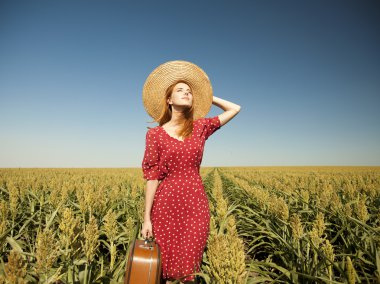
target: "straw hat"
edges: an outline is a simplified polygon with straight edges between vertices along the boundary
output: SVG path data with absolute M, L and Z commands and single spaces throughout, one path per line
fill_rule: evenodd
M 167 88 L 176 81 L 182 79 L 188 81 L 193 93 L 194 119 L 195 120 L 206 116 L 210 109 L 212 104 L 213 94 L 211 83 L 206 73 L 198 66 L 190 62 L 177 60 L 175 61 L 170 61 L 162 64 L 152 71 L 152 72 L 147 78 L 144 85 L 142 97 L 145 109 L 150 116 L 157 122 L 164 107 L 163 100 Z

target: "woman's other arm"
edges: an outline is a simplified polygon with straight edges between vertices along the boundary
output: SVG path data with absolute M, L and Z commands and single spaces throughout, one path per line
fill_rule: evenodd
M 225 124 L 238 114 L 241 108 L 241 106 L 226 100 L 213 96 L 213 101 L 212 103 L 216 106 L 224 110 L 223 114 L 218 115 L 221 125 L 221 126 Z
M 151 210 L 155 193 L 157 189 L 159 184 L 159 180 L 148 180 L 146 185 L 145 196 L 145 202 L 144 221 L 142 231 L 142 235 L 144 238 L 153 236 L 152 226 L 151 221 Z

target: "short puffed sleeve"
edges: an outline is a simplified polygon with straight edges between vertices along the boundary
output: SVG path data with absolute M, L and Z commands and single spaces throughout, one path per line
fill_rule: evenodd
M 152 128 L 147 131 L 146 137 L 146 141 L 144 157 L 142 163 L 143 177 L 147 180 L 158 180 L 160 175 L 159 166 L 159 152 L 158 145 L 155 133 Z
M 220 120 L 218 114 L 217 116 L 206 118 L 204 118 L 204 123 L 205 131 L 205 139 L 207 140 L 209 136 L 211 136 L 216 130 L 220 129 L 221 125 Z

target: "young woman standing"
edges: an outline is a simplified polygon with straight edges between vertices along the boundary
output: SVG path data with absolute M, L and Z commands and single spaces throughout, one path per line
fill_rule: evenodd
M 148 113 L 159 125 L 148 130 L 146 134 L 146 144 L 142 167 L 144 177 L 147 181 L 146 191 L 144 221 L 142 229 L 142 234 L 144 238 L 153 236 L 160 247 L 162 266 L 162 278 L 168 283 L 175 279 L 185 283 L 196 283 L 194 273 L 199 272 L 203 254 L 209 234 L 210 214 L 208 201 L 199 171 L 202 159 L 205 142 L 213 133 L 239 113 L 240 106 L 231 102 L 213 96 L 211 84 L 205 72 L 195 64 L 185 61 L 170 61 L 159 66 L 148 77 L 144 85 L 143 96 L 144 106 Z M 224 112 L 216 116 L 205 118 L 212 104 L 221 108 Z

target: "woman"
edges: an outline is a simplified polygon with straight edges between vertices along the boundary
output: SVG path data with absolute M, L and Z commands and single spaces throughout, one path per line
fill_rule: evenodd
M 240 110 L 240 106 L 231 102 L 212 96 L 212 88 L 207 76 L 198 66 L 186 61 L 170 61 L 156 69 L 147 80 L 144 87 L 144 93 L 146 97 L 149 88 L 154 80 L 160 84 L 170 77 L 170 81 L 165 84 L 165 91 L 161 98 L 163 108 L 161 113 L 153 115 L 152 110 L 157 103 L 152 102 L 154 90 L 144 104 L 148 112 L 160 125 L 148 130 L 146 136 L 146 146 L 142 166 L 144 177 L 147 181 L 146 191 L 144 221 L 141 234 L 145 238 L 154 236 L 161 250 L 162 272 L 162 277 L 168 283 L 173 283 L 169 280 L 179 280 L 185 283 L 194 283 L 195 279 L 194 273 L 199 272 L 203 253 L 206 246 L 209 233 L 210 215 L 208 201 L 199 172 L 202 159 L 205 140 L 217 130 L 233 118 Z M 204 118 L 212 104 L 206 102 L 210 102 L 224 110 L 221 114 L 211 118 Z M 166 67 L 170 71 L 170 75 L 164 72 L 157 78 L 151 79 Z

